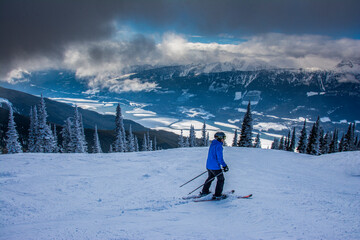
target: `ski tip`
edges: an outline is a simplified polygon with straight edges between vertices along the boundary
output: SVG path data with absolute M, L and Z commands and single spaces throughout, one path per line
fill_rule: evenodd
M 245 199 L 250 198 L 254 195 L 252 194 L 250 194 L 246 196 L 237 197 L 240 198 Z

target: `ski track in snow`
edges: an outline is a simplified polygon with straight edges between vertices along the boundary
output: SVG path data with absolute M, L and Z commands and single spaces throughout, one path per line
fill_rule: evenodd
M 360 152 L 337 153 L 318 157 L 274 150 L 235 148 L 225 147 L 224 152 L 225 159 L 231 170 L 225 174 L 225 184 L 224 191 L 235 189 L 235 195 L 255 194 L 252 199 L 237 199 L 233 196 L 221 201 L 196 203 L 189 200 L 182 200 L 183 196 L 204 182 L 206 174 L 181 188 L 179 186 L 204 170 L 208 148 L 176 149 L 152 152 L 97 154 L 30 154 L 0 155 L 0 239 L 335 239 L 360 239 Z M 213 192 L 215 184 L 211 184 Z

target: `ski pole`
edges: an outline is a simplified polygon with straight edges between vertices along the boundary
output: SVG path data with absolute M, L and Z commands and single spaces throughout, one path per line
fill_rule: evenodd
M 207 171 L 208 170 L 205 171 L 197 176 L 193 178 L 187 182 L 181 185 L 180 187 L 182 187 L 187 184 L 199 177 L 206 173 Z
M 187 194 L 189 195 L 194 192 L 198 189 L 205 185 L 206 184 L 214 179 L 221 174 L 223 174 L 223 172 L 221 172 L 215 176 L 207 181 L 203 184 L 195 189 L 189 193 Z

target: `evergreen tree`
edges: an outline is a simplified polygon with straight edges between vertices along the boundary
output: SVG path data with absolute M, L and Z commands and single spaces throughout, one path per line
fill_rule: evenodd
M 121 109 L 120 104 L 118 104 L 116 109 L 116 113 L 115 124 L 116 125 L 115 132 L 116 139 L 114 144 L 114 148 L 115 152 L 125 152 L 127 148 L 126 145 L 126 136 Z
M 201 147 L 202 146 L 207 146 L 206 143 L 207 145 L 206 140 L 206 123 L 204 119 L 202 130 Z
M 73 136 L 72 138 L 73 133 L 72 132 L 73 128 L 72 125 L 73 125 L 71 120 L 72 119 L 68 118 L 66 119 L 61 132 L 62 140 L 62 152 L 67 153 L 73 152 L 74 146 L 73 147 L 72 142 Z
M 95 125 L 94 136 L 94 140 L 93 153 L 102 153 L 102 151 L 99 138 L 98 134 L 97 125 Z
M 154 151 L 158 150 L 157 149 L 157 139 L 155 135 L 154 138 L 154 143 L 153 141 L 154 145 Z
M 195 130 L 193 125 L 192 124 L 190 128 L 189 143 L 190 145 L 188 146 L 192 147 L 196 147 L 196 135 Z
M 210 144 L 209 136 L 209 132 L 207 132 L 206 145 L 207 146 L 211 145 Z
M 333 134 L 329 148 L 329 153 L 334 153 L 339 151 L 338 146 L 338 131 L 336 128 L 333 133 Z
M 54 153 L 58 153 L 59 151 L 58 139 L 57 134 L 56 124 L 53 124 L 54 128 L 53 132 L 54 140 Z
M 6 140 L 5 138 L 7 152 L 10 154 L 19 153 L 23 153 L 22 148 L 19 141 L 19 137 L 18 133 L 16 129 L 16 124 L 14 120 L 13 111 L 12 106 L 9 105 L 9 115 L 8 130 L 6 134 L 7 138 Z
M 135 146 L 134 144 L 135 148 L 135 152 L 139 152 L 139 148 L 138 139 L 136 135 L 134 135 L 134 140 Z
M 148 151 L 148 147 L 147 138 L 146 134 L 144 133 L 143 143 L 142 147 L 142 151 Z
M 233 140 L 232 147 L 236 147 L 238 142 L 238 132 L 236 128 L 235 131 L 235 132 Z
M 290 130 L 288 133 L 288 137 L 284 137 L 284 150 L 288 151 L 290 143 Z
M 306 152 L 307 140 L 306 125 L 306 121 L 305 119 L 303 127 L 300 133 L 299 143 L 298 144 L 297 151 L 300 153 L 304 153 Z
M 328 154 L 330 150 L 331 137 L 329 132 L 327 132 L 324 137 L 321 145 L 320 146 L 320 153 L 323 154 Z
M 178 144 L 179 148 L 181 148 L 185 147 L 184 139 L 183 134 L 183 130 L 181 130 L 181 134 L 179 136 L 178 140 Z
M 148 130 L 147 135 L 147 151 L 152 151 L 152 141 L 150 139 L 150 135 Z
M 319 132 L 319 153 L 318 153 L 319 155 L 322 154 L 322 150 L 326 147 L 325 144 L 326 146 L 325 140 L 324 131 L 322 127 L 320 127 Z
M 280 140 L 279 146 L 279 150 L 285 150 L 284 140 L 284 136 L 282 136 Z
M 150 140 L 148 146 L 148 151 L 153 151 L 154 150 L 153 147 L 153 140 Z
M 318 117 L 316 122 L 314 123 L 309 135 L 307 148 L 306 149 L 306 153 L 309 154 L 314 155 L 318 155 L 319 153 L 319 120 L 320 122 L 319 117 Z
M 296 133 L 295 126 L 293 129 L 291 138 L 290 143 L 288 150 L 289 151 L 294 152 L 296 143 Z
M 271 149 L 275 149 L 278 150 L 279 148 L 279 138 L 274 138 L 274 140 L 271 146 Z
M 84 132 L 83 128 L 80 126 L 82 126 L 81 119 L 80 115 L 78 111 L 78 108 L 75 104 L 75 108 L 73 120 L 72 138 L 72 142 L 73 152 L 76 153 L 84 153 L 85 151 L 85 145 L 83 132 Z
M 261 148 L 261 146 L 260 133 L 258 133 L 255 140 L 254 147 L 255 148 Z
M 132 125 L 130 125 L 129 128 L 128 143 L 128 151 L 131 152 L 135 152 L 135 147 L 134 136 L 132 132 Z
M 355 149 L 354 141 L 355 131 L 355 122 L 354 124 L 350 123 L 348 129 L 347 133 L 345 134 L 344 139 L 342 151 L 354 151 Z
M 190 147 L 189 137 L 184 137 L 185 139 L 185 147 Z
M 28 148 L 29 152 L 36 152 L 36 144 L 38 128 L 38 121 L 36 105 L 33 109 L 31 106 L 30 112 L 30 116 L 29 114 L 30 120 L 29 133 L 28 144 Z
M 81 132 L 81 136 L 83 143 L 84 148 L 84 152 L 88 152 L 87 142 L 86 141 L 84 129 L 83 125 L 82 114 L 79 113 L 79 121 Z
M 38 113 L 38 135 L 36 143 L 40 153 L 41 152 L 50 153 L 54 151 L 54 138 L 51 130 L 48 124 L 47 123 L 47 114 L 45 101 L 42 95 L 41 94 L 41 98 Z
M 345 151 L 344 150 L 345 137 L 344 134 L 343 134 L 339 144 L 339 152 Z
M 250 100 L 247 107 L 247 112 L 245 113 L 243 121 L 242 126 L 239 143 L 237 144 L 241 147 L 252 147 L 252 132 L 253 128 L 252 123 L 252 118 Z

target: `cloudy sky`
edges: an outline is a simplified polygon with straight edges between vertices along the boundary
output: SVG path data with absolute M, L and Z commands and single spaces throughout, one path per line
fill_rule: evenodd
M 0 80 L 5 81 L 21 77 L 22 72 L 27 72 L 50 69 L 65 69 L 75 71 L 79 77 L 91 77 L 95 83 L 109 80 L 124 72 L 132 66 L 145 64 L 158 65 L 196 64 L 240 60 L 254 62 L 258 61 L 279 67 L 295 67 L 325 69 L 333 67 L 343 59 L 360 59 L 360 1 L 355 0 L 170 0 L 5 0 L 0 0 Z

